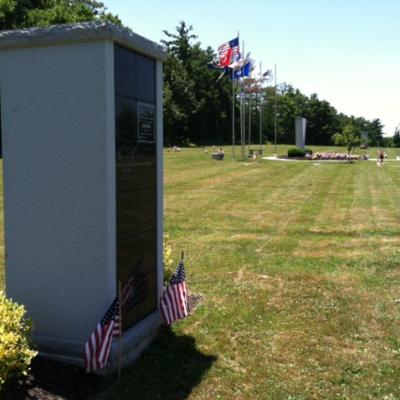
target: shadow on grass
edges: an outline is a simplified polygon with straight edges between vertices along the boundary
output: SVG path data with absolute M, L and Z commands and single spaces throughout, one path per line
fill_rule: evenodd
M 216 356 L 203 354 L 196 347 L 194 338 L 187 336 L 178 336 L 165 327 L 152 345 L 133 366 L 123 369 L 121 378 L 118 382 L 116 376 L 108 377 L 97 398 L 104 400 L 155 400 L 159 399 L 168 400 L 182 400 L 187 399 L 191 392 L 200 382 L 217 358 Z
M 71 365 L 53 361 L 40 357 L 36 357 L 32 362 L 30 372 L 28 376 L 10 381 L 4 391 L 0 395 L 1 400 L 79 400 L 94 399 L 100 383 L 104 381 L 104 378 L 91 374 L 86 374 L 82 369 Z
M 120 381 L 115 374 L 106 378 L 92 374 L 87 374 L 80 368 L 38 357 L 33 360 L 29 376 L 10 381 L 0 396 L 0 400 L 126 400 L 158 399 L 169 400 L 186 400 L 192 390 L 200 381 L 216 360 L 215 356 L 202 354 L 196 347 L 194 338 L 187 336 L 178 336 L 165 327 L 151 346 L 133 366 L 123 369 Z

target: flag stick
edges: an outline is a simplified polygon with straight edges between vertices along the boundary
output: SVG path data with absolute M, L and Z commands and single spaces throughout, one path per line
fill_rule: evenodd
M 181 259 L 183 262 L 184 258 L 184 251 L 182 251 L 181 254 Z
M 122 300 L 121 296 L 122 292 L 121 282 L 119 282 L 118 285 L 119 313 L 119 324 L 120 328 L 119 337 L 119 346 L 118 367 L 118 380 L 119 380 L 121 376 L 122 362 L 122 306 L 121 302 Z

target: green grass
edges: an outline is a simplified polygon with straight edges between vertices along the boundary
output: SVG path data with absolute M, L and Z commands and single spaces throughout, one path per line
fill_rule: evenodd
M 125 370 L 121 383 L 109 383 L 103 398 L 119 399 L 173 399 L 400 399 L 400 306 L 394 302 L 399 296 L 400 269 L 400 162 L 385 163 L 381 169 L 373 162 L 346 164 L 259 162 L 242 162 L 231 159 L 230 147 L 225 147 L 226 158 L 223 162 L 213 161 L 199 149 L 185 149 L 180 153 L 165 153 L 165 230 L 169 233 L 177 260 L 181 250 L 185 250 L 189 290 L 204 297 L 203 303 L 190 318 L 175 325 L 171 333 L 163 333 L 148 353 L 133 367 Z M 285 154 L 289 146 L 279 146 L 278 153 Z M 398 150 L 391 149 L 388 156 L 395 157 Z M 266 155 L 274 153 L 273 146 L 268 146 Z M 376 156 L 376 149 L 369 149 L 371 157 Z M 325 148 L 334 152 L 338 148 Z
M 180 153 L 165 152 L 165 230 L 169 235 L 177 262 L 181 251 L 185 251 L 187 282 L 190 292 L 203 296 L 203 301 L 192 316 L 163 332 L 136 364 L 124 370 L 120 382 L 110 376 L 100 393 L 98 399 L 247 399 L 299 400 L 304 399 L 400 399 L 400 305 L 394 302 L 400 295 L 400 162 L 385 163 L 380 169 L 373 161 L 339 164 L 291 163 L 267 161 L 245 162 L 233 160 L 227 146 L 225 161 L 214 161 L 200 149 L 185 149 Z M 284 154 L 289 146 L 279 146 L 279 153 Z M 390 149 L 389 156 L 396 157 L 398 149 Z M 274 153 L 273 146 L 268 146 L 266 155 Z M 375 156 L 377 149 L 369 149 L 370 156 Z

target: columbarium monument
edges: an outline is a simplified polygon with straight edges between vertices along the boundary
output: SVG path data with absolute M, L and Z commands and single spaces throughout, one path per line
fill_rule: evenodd
M 154 337 L 161 322 L 158 310 L 158 301 L 163 287 L 162 248 L 163 217 L 162 154 L 163 121 L 162 112 L 162 65 L 166 55 L 160 46 L 126 29 L 103 21 L 43 28 L 0 32 L 0 85 L 4 172 L 6 265 L 6 285 L 7 295 L 25 306 L 34 323 L 34 340 L 42 354 L 82 364 L 84 344 L 115 297 L 119 282 L 123 288 L 132 277 L 140 281 L 140 288 L 132 293 L 122 310 L 124 362 L 133 359 Z

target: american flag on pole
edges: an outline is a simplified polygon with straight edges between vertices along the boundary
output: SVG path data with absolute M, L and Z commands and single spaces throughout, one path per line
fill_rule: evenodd
M 119 304 L 118 297 L 116 297 L 102 319 L 98 324 L 96 328 L 92 333 L 89 339 L 85 345 L 85 352 L 84 356 L 86 373 L 99 369 L 104 368 L 107 362 L 109 355 L 113 338 L 115 337 L 119 337 L 121 333 L 119 310 Z
M 187 294 L 185 280 L 185 271 L 183 261 L 181 259 L 176 271 L 170 280 L 169 285 L 165 289 L 160 301 L 160 308 L 164 321 L 169 325 L 178 320 L 184 318 L 188 315 L 187 298 Z
M 232 61 L 232 60 L 236 60 L 240 55 L 239 46 L 239 38 L 237 37 L 227 42 L 222 43 L 218 47 L 218 52 L 219 64 L 221 67 L 225 67 L 230 65 Z

